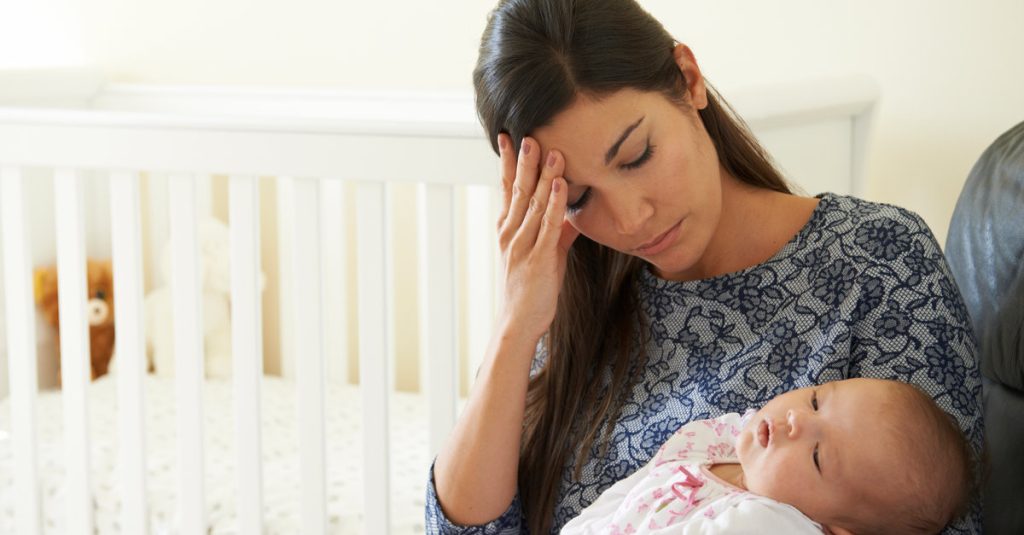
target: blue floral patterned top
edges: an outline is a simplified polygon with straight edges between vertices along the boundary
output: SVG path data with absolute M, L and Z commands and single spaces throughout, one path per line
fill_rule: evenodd
M 650 329 L 646 371 L 619 414 L 606 456 L 598 457 L 596 444 L 579 480 L 571 476 L 577 452 L 567 460 L 551 533 L 555 533 L 610 486 L 644 465 L 676 429 L 688 422 L 761 406 L 777 394 L 800 387 L 857 376 L 897 379 L 913 383 L 932 395 L 943 409 L 955 416 L 977 449 L 982 441 L 981 389 L 976 346 L 963 302 L 934 236 L 920 217 L 904 209 L 833 194 L 823 194 L 808 224 L 774 256 L 762 264 L 734 273 L 697 281 L 664 281 L 643 269 L 639 286 L 640 302 Z M 461 527 L 447 521 L 438 503 L 431 470 L 426 503 L 426 532 L 461 535 L 527 533 L 518 495 L 504 514 L 486 525 Z M 980 509 L 976 504 L 968 518 L 947 529 L 945 533 L 980 533 Z M 541 351 L 535 364 L 545 359 Z

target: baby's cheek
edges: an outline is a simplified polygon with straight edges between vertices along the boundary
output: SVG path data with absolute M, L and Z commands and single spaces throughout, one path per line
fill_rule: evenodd
M 747 489 L 756 494 L 788 503 L 787 499 L 792 493 L 787 484 L 792 479 L 784 473 L 780 472 L 778 464 L 772 459 L 764 459 L 754 455 L 753 458 L 744 463 L 741 456 L 741 465 L 744 471 L 744 477 Z
M 742 465 L 749 451 L 752 441 L 751 433 L 743 432 L 737 437 L 735 444 L 736 453 Z

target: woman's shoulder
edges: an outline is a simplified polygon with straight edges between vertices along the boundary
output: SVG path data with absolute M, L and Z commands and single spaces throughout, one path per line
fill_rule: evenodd
M 819 216 L 815 222 L 812 232 L 827 243 L 838 240 L 849 244 L 868 258 L 883 262 L 894 261 L 905 253 L 916 249 L 923 253 L 940 253 L 941 249 L 930 228 L 921 216 L 912 210 L 891 204 L 867 200 L 852 196 L 830 193 L 820 194 Z
M 838 219 L 848 221 L 853 229 L 877 221 L 890 221 L 895 224 L 907 226 L 914 230 L 930 230 L 920 215 L 909 209 L 884 202 L 872 201 L 849 195 L 830 193 L 822 193 L 817 196 L 821 201 L 821 211 L 827 220 L 834 220 Z

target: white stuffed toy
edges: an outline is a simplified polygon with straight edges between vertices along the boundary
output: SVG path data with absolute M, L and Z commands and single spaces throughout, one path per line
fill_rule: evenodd
M 205 357 L 204 367 L 207 378 L 229 378 L 232 371 L 230 294 L 230 245 L 229 228 L 222 222 L 211 217 L 200 221 L 198 225 L 198 238 L 200 249 L 200 278 L 202 286 L 202 329 Z M 175 374 L 173 311 L 170 283 L 171 277 L 171 250 L 169 242 L 163 248 L 160 262 L 164 285 L 150 292 L 145 299 L 145 306 L 147 329 L 147 344 L 151 352 L 151 362 L 155 375 L 170 377 Z M 260 285 L 262 290 L 264 278 L 261 272 Z

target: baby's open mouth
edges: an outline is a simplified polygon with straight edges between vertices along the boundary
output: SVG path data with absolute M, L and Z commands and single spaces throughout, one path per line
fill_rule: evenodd
M 762 448 L 766 448 L 770 444 L 773 427 L 771 420 L 766 417 L 758 424 L 757 435 L 758 441 Z

